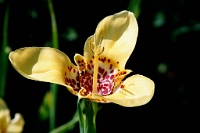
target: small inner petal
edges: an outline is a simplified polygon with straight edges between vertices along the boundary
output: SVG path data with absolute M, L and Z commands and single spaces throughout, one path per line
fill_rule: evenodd
M 74 91 L 71 93 L 77 94 L 80 89 L 80 85 L 78 72 L 77 68 L 70 66 L 68 66 L 64 74 L 65 81 L 66 85 L 68 85 L 72 87 Z

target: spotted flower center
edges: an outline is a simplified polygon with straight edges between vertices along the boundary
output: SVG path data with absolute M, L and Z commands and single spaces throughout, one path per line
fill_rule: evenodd
M 104 48 L 101 44 L 103 38 L 100 39 L 100 44 L 96 46 L 95 43 L 92 42 L 90 46 L 91 50 L 93 53 L 90 58 L 86 60 L 85 57 L 79 54 L 76 54 L 74 58 L 75 62 L 78 66 L 76 67 L 69 66 L 65 74 L 65 83 L 73 88 L 74 92 L 71 93 L 78 94 L 84 97 L 90 96 L 96 93 L 96 94 L 103 95 L 109 95 L 113 93 L 118 89 L 116 88 L 123 88 L 124 86 L 122 83 L 123 78 L 130 72 L 126 70 L 119 70 L 118 66 L 119 62 L 118 61 L 114 61 L 111 59 L 103 55 Z
M 95 68 L 94 59 L 94 55 L 89 61 L 85 61 L 87 60 L 81 55 L 77 54 L 75 56 L 75 61 L 78 67 L 78 70 L 77 67 L 68 66 L 68 67 L 65 73 L 65 83 L 73 88 L 73 89 L 72 93 L 75 94 L 79 93 L 81 96 L 86 97 L 94 93 L 93 91 L 94 87 L 93 80 L 94 82 L 94 66 Z M 118 66 L 119 62 L 115 62 L 105 57 L 99 57 L 98 60 L 97 77 L 96 81 L 97 85 L 96 84 L 97 93 L 100 95 L 109 95 L 113 93 L 119 88 L 124 88 L 123 82 L 122 81 L 126 75 L 131 71 L 127 70 L 121 70 L 117 69 L 117 64 Z
M 109 65 L 108 64 L 108 62 L 106 64 L 105 60 L 103 60 L 99 58 L 98 60 L 100 61 L 99 63 L 97 77 L 97 93 L 100 95 L 107 95 L 111 94 L 114 86 L 114 69 L 110 63 L 109 69 L 106 69 L 101 66 Z M 82 90 L 82 95 L 86 95 L 85 96 L 93 92 L 93 83 L 94 65 L 92 60 L 90 60 L 87 64 L 84 59 L 83 60 L 79 60 L 77 61 L 79 68 L 79 76 L 80 86 Z M 83 58 L 85 57 L 79 56 Z M 107 60 L 109 61 L 111 60 Z

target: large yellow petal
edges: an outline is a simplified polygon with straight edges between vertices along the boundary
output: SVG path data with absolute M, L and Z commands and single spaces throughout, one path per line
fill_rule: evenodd
M 138 75 L 134 75 L 126 79 L 123 84 L 124 88 L 120 88 L 114 93 L 108 96 L 103 96 L 105 99 L 111 102 L 121 105 L 121 106 L 130 107 L 138 106 L 143 105 L 149 102 L 152 98 L 154 94 L 154 86 L 155 88 L 154 82 L 150 79 L 144 76 L 140 75 L 136 74 Z
M 26 47 L 24 48 L 18 49 L 10 53 L 9 56 L 10 61 L 15 69 L 23 76 L 29 79 L 40 81 L 49 82 L 66 86 L 69 89 L 73 89 L 68 85 L 66 85 L 66 81 L 65 75 L 66 77 L 66 71 L 70 71 L 75 70 L 69 74 L 67 75 L 73 78 L 76 78 L 76 74 L 78 73 L 77 68 L 70 60 L 68 56 L 62 52 L 57 49 L 52 48 L 48 47 Z
M 101 53 L 100 56 L 102 58 L 107 57 L 107 59 L 109 59 L 113 60 L 118 64 L 120 69 L 124 69 L 125 65 L 133 50 L 135 46 L 138 34 L 138 27 L 136 19 L 133 13 L 128 11 L 121 11 L 121 12 L 108 16 L 101 21 L 100 22 L 97 27 L 94 36 L 94 37 L 89 37 L 85 45 L 89 45 L 85 47 L 84 52 L 84 56 L 87 55 L 87 56 L 91 54 L 91 48 L 88 47 L 93 43 L 90 42 L 94 42 L 95 45 L 100 45 L 95 47 L 98 48 L 97 52 Z

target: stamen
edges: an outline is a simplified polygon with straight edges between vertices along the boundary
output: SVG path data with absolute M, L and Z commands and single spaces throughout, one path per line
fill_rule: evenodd
M 98 52 L 98 56 L 99 55 L 104 51 L 104 47 L 102 47 L 102 50 Z
M 97 86 L 98 72 L 98 57 L 104 50 L 104 46 L 103 48 L 100 52 L 99 50 L 101 49 L 101 45 L 103 38 L 103 36 L 101 36 L 98 46 L 97 48 L 94 41 L 93 49 L 91 49 L 94 54 L 94 63 L 93 78 L 93 87 L 92 94 L 97 93 L 98 93 L 97 87 L 98 85 Z M 94 35 L 94 39 L 95 41 L 95 37 Z
M 95 52 L 96 50 L 99 56 L 104 50 L 104 47 L 101 46 L 103 38 L 103 36 L 101 36 L 100 41 L 97 48 L 96 47 L 95 43 L 93 42 L 91 43 L 90 41 L 90 45 L 89 45 L 91 50 L 93 53 L 93 54 L 97 53 Z M 102 48 L 102 49 L 101 50 L 101 48 Z

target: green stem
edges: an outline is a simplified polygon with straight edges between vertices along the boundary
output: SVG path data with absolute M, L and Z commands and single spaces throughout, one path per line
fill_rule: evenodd
M 72 130 L 75 126 L 79 119 L 78 115 L 78 111 L 76 111 L 73 117 L 70 121 L 63 125 L 54 129 L 55 130 L 53 130 L 48 133 L 65 133 Z
M 51 18 L 51 22 L 52 26 L 51 24 L 52 28 L 52 45 L 53 47 L 58 49 L 59 48 L 58 37 L 58 33 L 57 28 L 56 19 L 54 11 L 53 4 L 51 0 L 48 0 L 48 4 Z
M 98 109 L 98 103 L 94 102 L 91 101 L 86 99 L 82 99 L 84 103 L 84 108 L 81 108 L 80 104 L 80 100 L 78 100 L 78 104 L 77 109 L 78 107 L 79 118 L 80 132 L 83 133 L 96 133 L 96 117 Z
M 0 97 L 3 98 L 5 94 L 5 90 L 6 80 L 7 74 L 8 60 L 8 56 L 7 58 L 9 51 L 6 50 L 9 48 L 8 45 L 8 28 L 9 12 L 9 6 L 7 6 L 5 13 L 5 15 L 3 27 L 3 33 L 2 44 L 0 58 L 1 67 L 0 72 Z
M 59 46 L 58 39 L 58 34 L 56 20 L 54 11 L 53 4 L 51 0 L 48 0 L 48 5 L 50 13 L 51 20 L 52 38 L 52 46 L 53 48 L 57 48 L 58 50 Z M 54 84 L 50 84 L 50 90 L 52 94 L 53 99 L 52 106 L 49 108 L 51 108 L 50 111 L 50 131 L 54 129 L 55 128 L 56 114 L 56 105 L 57 97 L 58 89 L 58 85 Z
M 136 18 L 138 18 L 140 14 L 141 8 L 141 4 L 142 0 L 130 0 L 130 2 L 127 9 L 132 12 L 133 12 Z

